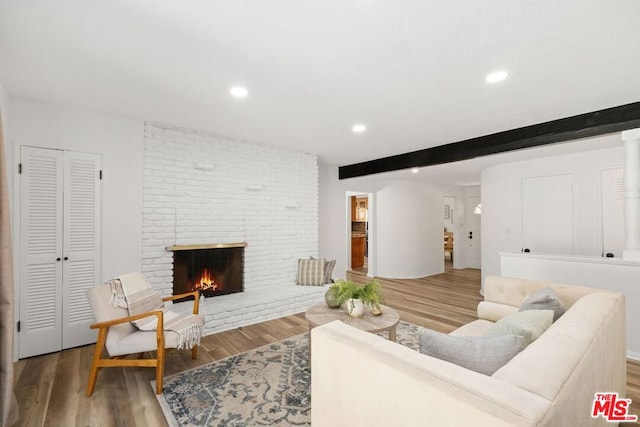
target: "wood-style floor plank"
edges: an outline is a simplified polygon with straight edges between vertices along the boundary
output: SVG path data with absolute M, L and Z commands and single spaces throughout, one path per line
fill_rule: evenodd
M 21 360 L 14 364 L 15 389 L 20 411 L 19 426 L 91 426 L 108 427 L 131 426 L 163 426 L 167 425 L 150 383 L 154 378 L 154 370 L 141 368 L 105 368 L 99 373 L 94 394 L 88 399 L 85 392 L 94 346 L 90 345 Z M 395 308 L 403 320 L 446 333 L 475 319 L 477 303 L 483 298 L 480 294 L 480 271 L 471 269 L 457 270 L 448 269 L 444 274 L 414 280 L 380 279 L 385 297 L 385 304 Z M 197 360 L 191 359 L 190 351 L 172 351 L 167 354 L 165 376 L 170 375 L 308 331 L 303 312 L 295 315 L 203 337 Z M 631 413 L 640 415 L 640 362 L 627 361 L 628 381 L 627 397 L 633 399 Z M 348 277 L 359 282 L 369 281 L 364 273 L 349 272 Z

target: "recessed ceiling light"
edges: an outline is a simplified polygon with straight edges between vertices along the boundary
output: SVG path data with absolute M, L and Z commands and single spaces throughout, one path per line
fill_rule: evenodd
M 360 133 L 364 132 L 366 130 L 366 126 L 363 124 L 354 124 L 352 128 L 353 132 Z
M 231 96 L 232 95 L 235 97 L 242 98 L 246 97 L 248 94 L 248 90 L 244 87 L 239 86 L 235 86 L 230 89 Z
M 504 70 L 500 70 L 491 73 L 486 76 L 486 82 L 489 83 L 497 83 L 502 81 L 508 77 L 508 72 Z
M 411 169 L 411 172 L 415 174 L 419 172 L 419 168 L 415 167 Z

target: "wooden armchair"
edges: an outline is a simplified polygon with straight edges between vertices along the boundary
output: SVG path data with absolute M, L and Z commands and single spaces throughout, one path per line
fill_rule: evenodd
M 150 367 L 156 369 L 156 393 L 160 394 L 163 390 L 163 378 L 165 354 L 168 349 L 178 348 L 178 333 L 171 331 L 164 331 L 163 312 L 159 310 L 148 312 L 133 316 L 129 316 L 128 310 L 120 307 L 114 307 L 110 304 L 111 290 L 109 284 L 101 284 L 88 290 L 87 295 L 97 322 L 89 326 L 93 329 L 98 329 L 98 335 L 86 392 L 87 396 L 91 396 L 94 390 L 98 372 L 102 367 Z M 149 316 L 156 316 L 158 322 L 157 331 L 140 331 L 130 322 Z M 198 314 L 199 306 L 199 291 L 162 298 L 164 302 L 189 297 L 194 297 L 193 314 Z M 156 358 L 143 359 L 144 352 L 156 352 Z M 193 359 L 197 359 L 198 347 L 194 346 L 191 350 Z M 138 359 L 125 359 L 126 355 L 138 354 Z M 103 358 L 105 346 L 109 357 Z

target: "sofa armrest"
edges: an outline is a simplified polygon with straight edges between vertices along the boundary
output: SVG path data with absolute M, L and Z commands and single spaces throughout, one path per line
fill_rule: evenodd
M 512 314 L 518 311 L 518 307 L 513 306 L 509 305 L 486 301 L 481 301 L 478 305 L 477 310 L 477 314 L 479 319 L 483 319 L 488 320 L 494 322 L 504 317 Z
M 548 410 L 551 402 L 534 394 L 498 380 L 423 354 L 378 336 L 351 327 L 338 320 L 313 329 L 311 333 L 312 402 L 311 419 L 313 427 L 344 425 L 434 425 L 479 426 L 534 425 Z

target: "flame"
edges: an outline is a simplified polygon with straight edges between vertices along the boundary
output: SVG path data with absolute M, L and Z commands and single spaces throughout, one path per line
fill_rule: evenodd
M 200 278 L 194 285 L 194 290 L 204 290 L 208 289 L 213 290 L 217 290 L 218 286 L 208 269 L 204 269 Z

